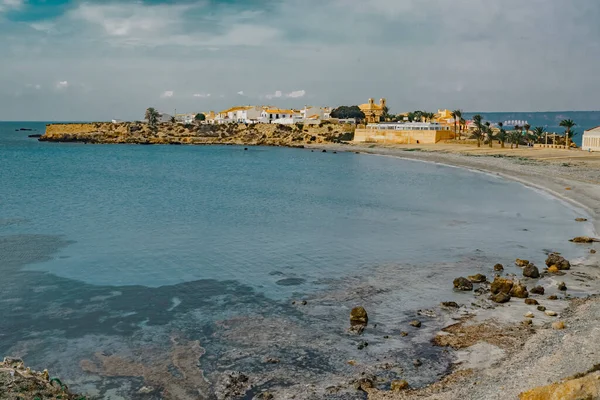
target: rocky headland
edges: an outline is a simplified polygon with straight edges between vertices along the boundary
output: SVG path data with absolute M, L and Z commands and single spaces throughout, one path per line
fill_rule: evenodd
M 40 137 L 39 141 L 52 142 L 77 142 L 93 144 L 153 144 L 198 145 L 221 144 L 301 147 L 306 144 L 317 144 L 337 142 L 351 140 L 353 135 L 354 127 L 350 125 L 343 125 L 324 122 L 318 125 L 307 125 L 299 124 L 291 125 L 269 124 L 226 124 L 220 125 L 161 123 L 154 128 L 143 122 L 126 122 L 120 123 L 98 122 L 96 123 L 83 123 L 51 124 L 47 125 L 45 134 Z

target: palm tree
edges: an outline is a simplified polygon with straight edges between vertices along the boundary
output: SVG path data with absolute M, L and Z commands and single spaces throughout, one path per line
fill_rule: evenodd
M 476 129 L 474 133 L 474 135 L 477 140 L 477 147 L 481 147 L 481 140 L 483 136 L 483 131 L 482 116 L 478 114 L 473 116 L 473 121 L 476 127 Z
M 530 133 L 530 131 L 529 133 L 531 127 L 530 124 L 526 123 L 523 127 L 526 131 L 526 135 L 529 141 Z
M 488 120 L 485 124 L 486 128 L 485 127 L 485 132 L 487 136 L 489 147 L 491 148 L 493 147 L 494 133 L 494 132 L 489 121 Z
M 569 141 L 571 130 L 571 129 L 577 125 L 573 120 L 569 119 L 566 119 L 561 121 L 559 125 L 562 127 L 566 128 L 566 146 L 568 150 L 569 148 Z
M 499 133 L 497 134 L 497 138 L 500 142 L 501 144 L 501 148 L 503 148 L 505 147 L 505 143 L 507 139 L 507 135 L 505 130 L 503 128 L 503 124 L 502 122 L 498 122 L 498 125 L 500 129 Z
M 455 140 L 457 137 L 457 124 L 462 116 L 462 111 L 459 109 L 452 111 L 451 115 L 454 120 L 454 126 L 455 136 Z
M 520 130 L 521 126 L 515 126 L 515 127 L 515 130 L 510 132 L 509 138 L 511 143 L 511 150 L 513 147 L 514 144 L 516 149 L 517 148 L 518 148 L 520 141 L 522 137 L 522 131 Z M 518 129 L 516 129 L 516 128 L 520 128 Z
M 171 124 L 172 123 L 176 123 L 176 119 L 173 115 L 170 119 Z
M 149 127 L 153 130 L 155 130 L 157 126 L 158 120 L 160 116 L 159 112 L 155 109 L 155 108 L 151 107 L 146 110 L 145 114 L 145 118 L 148 122 Z
M 466 121 L 462 116 L 459 121 L 460 128 L 459 132 L 465 131 Z M 460 132 L 459 135 L 460 137 Z
M 545 128 L 543 127 L 535 127 L 533 131 L 533 136 L 535 137 L 535 141 L 538 143 L 540 143 L 545 132 Z
M 413 117 L 415 122 L 422 122 L 423 116 L 423 111 L 417 110 L 413 112 Z

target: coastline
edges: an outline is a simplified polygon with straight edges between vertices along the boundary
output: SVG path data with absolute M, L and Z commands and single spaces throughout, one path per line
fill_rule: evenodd
M 496 398 L 544 399 L 548 398 L 575 399 L 582 395 L 600 396 L 600 385 L 594 367 L 597 363 L 600 346 L 595 339 L 600 335 L 600 329 L 595 327 L 600 316 L 599 280 L 600 276 L 600 255 L 589 253 L 583 259 L 573 265 L 573 269 L 558 279 L 567 282 L 569 290 L 583 291 L 582 276 L 588 277 L 587 297 L 578 298 L 565 297 L 561 300 L 548 301 L 537 296 L 533 298 L 559 314 L 555 318 L 537 312 L 530 328 L 523 328 L 524 314 L 533 308 L 524 304 L 522 299 L 513 298 L 510 302 L 493 309 L 475 309 L 467 306 L 469 318 L 445 328 L 435 338 L 452 336 L 452 329 L 458 326 L 456 341 L 470 340 L 454 352 L 456 360 L 450 373 L 439 381 L 426 387 L 413 390 L 383 391 L 371 388 L 366 389 L 369 399 L 446 399 L 463 398 L 467 399 Z M 434 148 L 419 150 L 395 147 L 329 144 L 310 147 L 334 151 L 349 151 L 454 167 L 492 175 L 518 182 L 536 190 L 540 190 L 587 213 L 595 235 L 600 231 L 600 184 L 581 178 L 564 163 L 541 162 L 532 164 L 518 157 L 476 156 L 455 152 L 438 151 Z M 547 276 L 539 280 L 544 286 L 557 284 L 555 277 Z M 553 330 L 552 323 L 559 320 L 565 324 L 565 330 Z M 587 170 L 600 178 L 600 169 L 588 165 Z M 507 333 L 515 329 L 522 329 L 519 334 L 512 335 Z M 461 336 L 470 336 L 471 330 L 479 333 L 467 339 Z M 584 392 L 572 391 L 573 387 L 583 388 Z M 554 386 L 544 387 L 555 382 Z M 554 173 L 548 174 L 550 168 Z

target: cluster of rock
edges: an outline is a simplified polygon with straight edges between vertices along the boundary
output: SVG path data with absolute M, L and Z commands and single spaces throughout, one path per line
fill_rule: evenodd
M 41 372 L 33 371 L 25 366 L 22 360 L 14 358 L 6 357 L 0 365 L 0 398 L 5 399 L 16 399 L 29 400 L 42 399 L 85 400 L 86 397 L 72 393 L 68 389 L 58 378 L 51 378 L 47 370 Z

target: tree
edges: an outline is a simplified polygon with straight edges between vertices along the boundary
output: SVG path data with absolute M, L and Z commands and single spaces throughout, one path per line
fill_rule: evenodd
M 173 115 L 170 119 L 171 124 L 172 123 L 176 123 L 176 119 Z
M 520 130 L 521 126 L 515 126 L 515 130 L 510 132 L 509 139 L 511 143 L 511 150 L 513 147 L 514 144 L 516 149 L 517 148 L 518 148 L 520 141 L 522 137 L 522 131 Z
M 393 118 L 394 116 L 390 114 L 389 113 L 389 108 L 386 106 L 384 106 L 382 110 L 383 110 L 383 112 L 382 117 L 384 121 L 387 121 Z
M 461 117 L 459 122 L 460 128 L 460 132 L 465 131 L 466 125 L 466 120 L 462 117 Z M 459 135 L 460 137 L 460 134 Z
M 158 111 L 155 108 L 151 107 L 146 110 L 145 114 L 145 118 L 148 122 L 149 127 L 153 130 L 155 130 L 157 126 L 160 115 Z
M 462 116 L 462 111 L 459 109 L 452 111 L 451 116 L 453 117 L 454 121 L 455 140 L 457 137 L 457 122 L 458 124 Z M 460 136 L 459 134 L 459 138 L 460 140 Z
M 194 120 L 197 122 L 201 122 L 206 120 L 206 116 L 203 113 L 199 113 L 195 115 Z
M 423 122 L 424 114 L 424 112 L 419 110 L 417 110 L 413 112 L 414 121 L 417 122 Z
M 560 126 L 565 128 L 566 130 L 565 134 L 566 138 L 566 144 L 567 150 L 570 146 L 569 142 L 571 131 L 571 129 L 577 125 L 573 120 L 569 119 L 565 119 L 560 122 Z
M 481 141 L 483 137 L 484 134 L 483 129 L 482 116 L 478 114 L 473 116 L 473 121 L 475 125 L 476 128 L 473 135 L 477 140 L 477 147 L 481 147 Z
M 491 125 L 489 121 L 485 123 L 485 132 L 487 136 L 489 147 L 491 148 L 493 147 L 494 133 L 493 129 L 491 126 Z
M 343 119 L 354 118 L 361 120 L 365 118 L 365 114 L 362 112 L 358 106 L 340 106 L 332 111 L 329 115 L 333 118 Z
M 532 133 L 535 139 L 535 142 L 540 143 L 545 133 L 545 128 L 543 127 L 536 127 L 533 129 L 533 133 Z
M 526 135 L 528 138 L 529 140 L 530 134 L 530 128 L 531 128 L 530 124 L 526 123 L 523 127 L 526 131 Z
M 500 128 L 499 132 L 496 137 L 500 141 L 501 147 L 502 148 L 506 147 L 505 146 L 505 143 L 508 137 L 506 132 L 503 128 L 503 124 L 502 122 L 498 122 L 498 127 Z

